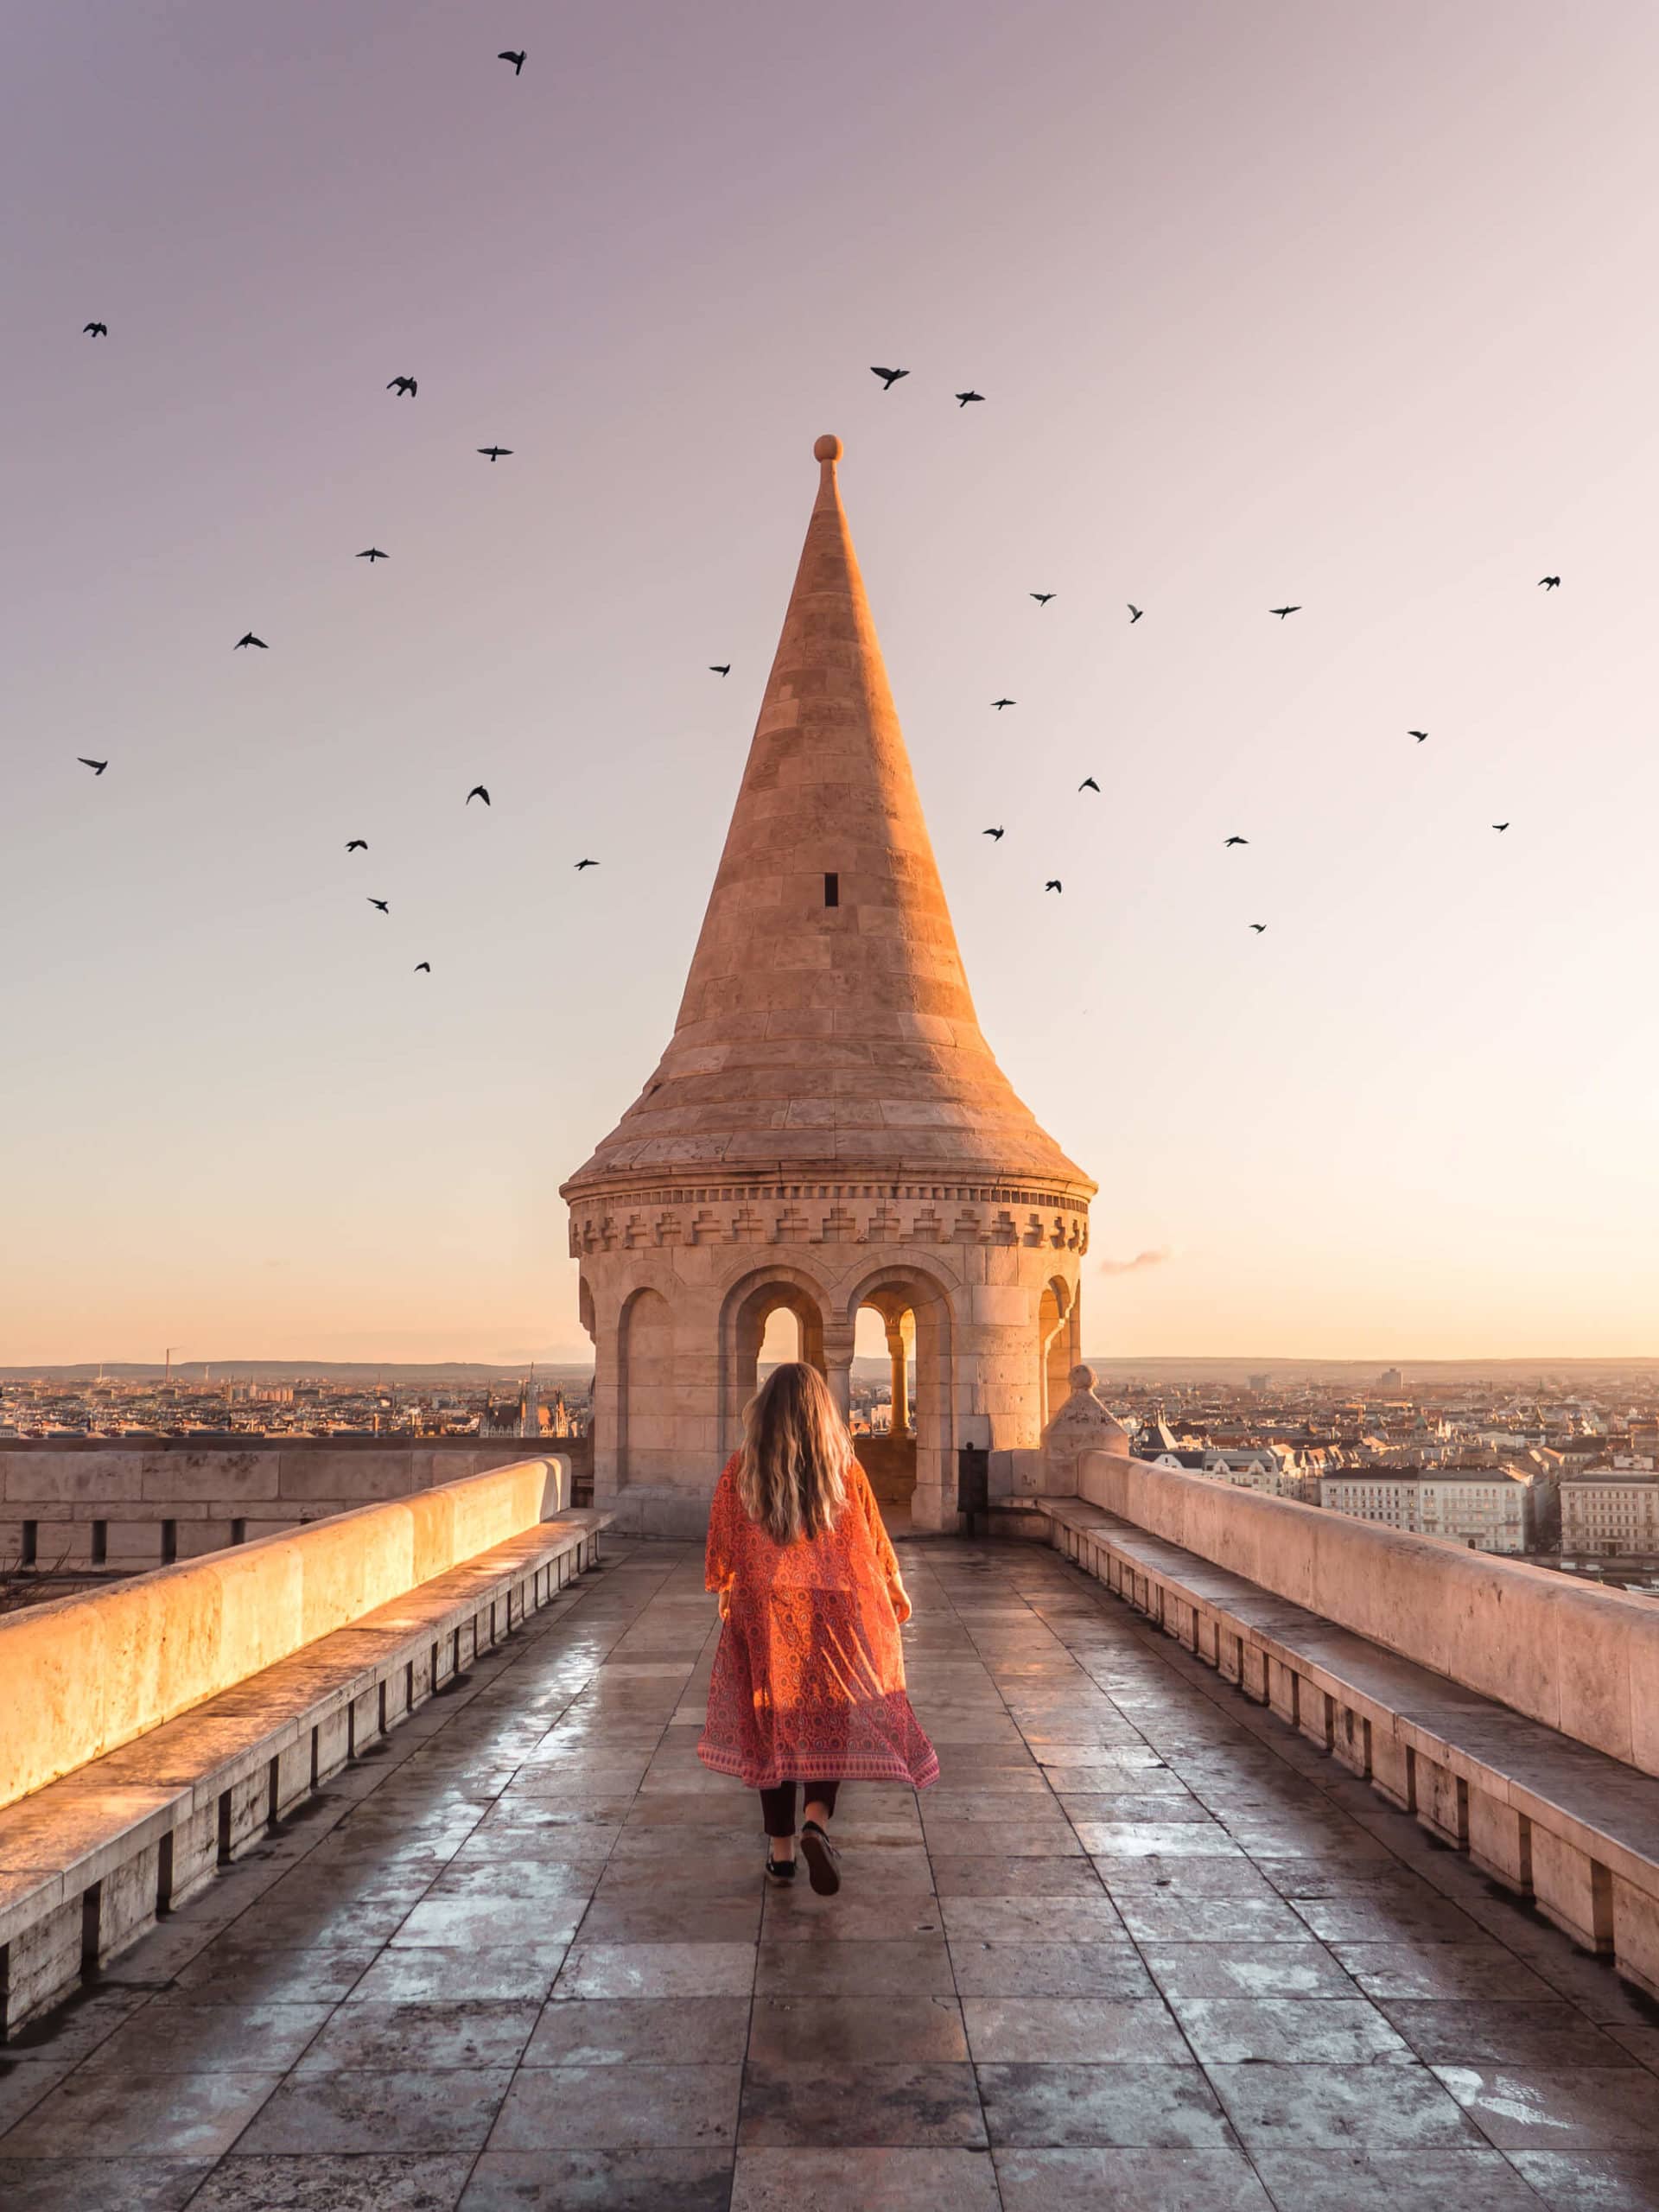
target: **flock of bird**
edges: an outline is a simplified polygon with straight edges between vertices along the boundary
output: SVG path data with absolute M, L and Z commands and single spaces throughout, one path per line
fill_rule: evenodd
M 907 368 L 872 365 L 870 371 L 887 393 L 912 373 Z M 418 397 L 418 378 L 400 372 L 385 386 L 397 398 Z M 474 449 L 493 465 L 513 455 L 513 449 L 494 443 Z M 514 78 L 521 76 L 528 52 L 506 48 L 496 58 L 512 66 Z M 270 650 L 266 640 L 250 630 L 237 640 L 233 650 Z M 960 410 L 972 404 L 985 404 L 985 395 L 971 388 L 953 394 Z M 1304 609 L 1300 603 L 1285 603 L 1266 610 L 1281 622 Z M 100 779 L 110 766 L 109 760 L 77 756 L 78 762 Z M 372 544 L 354 556 L 372 565 L 391 557 L 384 550 Z M 81 334 L 107 340 L 110 327 L 103 320 L 90 320 Z M 480 798 L 486 809 L 492 804 L 489 791 L 480 782 L 467 792 L 464 805 Z M 1027 594 L 1040 607 L 1046 607 L 1058 594 L 1045 589 Z M 367 840 L 357 836 L 346 842 L 346 855 L 368 851 Z M 1554 592 L 1560 588 L 1561 576 L 1548 574 L 1538 580 L 1538 588 Z M 1142 621 L 1146 610 L 1133 602 L 1126 602 L 1130 627 Z M 1014 698 L 1003 695 L 989 702 L 999 714 L 1019 704 Z M 1100 793 L 1100 785 L 1091 774 L 1080 783 L 1077 792 Z M 1249 839 L 1236 833 L 1224 839 L 1224 848 L 1249 846 Z M 730 677 L 733 664 L 709 664 L 709 671 L 722 678 Z M 384 915 L 390 915 L 390 901 L 372 896 L 366 902 Z M 985 828 L 982 835 L 999 842 L 1006 834 L 1003 825 Z M 598 861 L 585 856 L 573 865 L 578 874 L 600 865 Z M 1046 893 L 1063 893 L 1063 880 L 1055 877 L 1045 882 Z M 1427 730 L 1413 728 L 1406 734 L 1420 744 L 1428 741 Z M 1257 920 L 1247 925 L 1256 935 L 1265 934 L 1268 925 Z M 414 972 L 431 974 L 430 961 L 416 963 Z M 1500 835 L 1510 827 L 1509 820 L 1491 825 Z

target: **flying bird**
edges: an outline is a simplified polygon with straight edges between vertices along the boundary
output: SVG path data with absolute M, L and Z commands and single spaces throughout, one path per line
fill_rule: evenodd
M 1509 821 L 1500 823 L 1492 824 L 1494 830 L 1500 832 L 1506 831 L 1510 825 Z
M 982 403 L 985 397 L 975 391 L 969 390 L 954 395 L 958 401 L 959 408 L 963 408 L 969 404 L 978 402 Z
M 574 864 L 577 872 L 600 865 L 595 860 L 585 858 Z
M 1560 575 L 1551 575 L 1538 580 L 1541 587 L 1553 590 L 1560 588 L 1561 581 Z
M 83 334 L 108 337 L 108 326 L 101 321 L 90 321 L 84 328 Z
M 1099 792 L 1100 787 L 1096 780 L 1091 775 L 1084 779 L 1078 787 L 1079 792 L 1086 790 Z
M 1001 697 L 991 702 L 994 707 L 1000 710 L 1018 702 L 1008 697 Z
M 1058 893 L 1062 893 L 1063 887 L 1060 879 L 1052 879 L 1046 881 L 1045 885 L 1046 891 Z
M 710 671 L 720 675 L 723 677 L 729 676 L 731 666 L 730 663 L 726 664 L 709 664 Z
M 1132 602 L 1127 603 L 1130 617 L 1130 627 L 1142 618 L 1144 611 Z
M 354 850 L 364 850 L 368 849 L 366 841 L 360 838 L 356 838 L 347 842 L 345 849 L 349 853 Z
M 470 790 L 465 803 L 469 804 L 474 798 L 481 798 L 487 809 L 491 804 L 490 791 L 480 783 Z
M 1255 933 L 1265 933 L 1268 925 L 1257 923 L 1253 923 L 1248 926 Z
M 418 388 L 416 378 L 400 374 L 390 381 L 385 388 L 399 396 L 416 396 Z
M 493 464 L 501 457 L 510 457 L 514 450 L 493 445 L 490 448 L 475 449 L 478 453 L 489 458 Z
M 372 897 L 366 901 L 384 913 L 389 913 L 389 901 Z
M 424 961 L 420 963 L 416 963 L 413 972 L 422 972 L 431 973 L 430 962 Z
M 357 557 L 367 560 L 372 564 L 376 560 L 383 560 L 390 556 L 384 550 L 373 546 L 359 553 Z
M 1411 735 L 1420 743 L 1427 741 L 1428 734 L 1426 730 L 1411 729 L 1407 733 Z
M 982 834 L 999 842 L 1006 833 L 1002 826 L 984 829 Z
M 910 372 L 902 368 L 889 368 L 873 365 L 870 372 L 883 380 L 884 390 L 890 391 L 894 383 L 908 375 Z
M 1292 613 L 1301 610 L 1300 604 L 1278 607 L 1268 611 L 1282 620 Z
M 1237 835 L 1229 836 L 1224 842 L 1224 847 L 1230 847 L 1236 845 L 1247 845 L 1249 841 L 1246 837 Z
M 86 766 L 93 771 L 95 776 L 101 776 L 105 772 L 108 765 L 107 761 L 94 760 L 86 756 L 77 756 L 79 764 Z
M 234 650 L 238 650 L 251 646 L 264 650 L 269 649 L 265 642 L 250 631 L 237 641 Z
M 524 50 L 504 50 L 498 54 L 497 58 L 512 62 L 514 66 L 515 77 L 521 74 L 523 67 L 527 58 L 527 52 Z
M 1033 592 L 1027 594 L 1040 605 L 1046 605 L 1056 594 L 1051 592 Z

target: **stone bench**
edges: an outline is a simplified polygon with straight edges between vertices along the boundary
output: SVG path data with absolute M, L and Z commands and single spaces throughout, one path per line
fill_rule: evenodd
M 1659 1781 L 1079 1498 L 1041 1499 L 1055 1547 L 1287 1723 L 1512 1891 L 1535 1902 L 1547 1918 L 1652 1995 L 1659 1998 Z
M 483 1551 L 0 1810 L 0 2040 L 195 1893 L 276 1821 L 596 1562 L 599 1535 L 612 1516 L 590 1510 L 564 1513 Z

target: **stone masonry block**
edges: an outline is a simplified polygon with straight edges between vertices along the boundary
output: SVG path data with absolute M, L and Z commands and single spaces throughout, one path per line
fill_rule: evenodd
M 1531 1854 L 1535 1898 L 1543 1915 L 1586 1948 L 1602 1955 L 1612 1951 L 1614 1938 L 1613 1896 L 1610 1870 L 1582 1850 L 1534 1822 Z
M 1372 1784 L 1398 1809 L 1414 1813 L 1416 1807 L 1415 1758 L 1412 1749 L 1382 1729 L 1374 1726 L 1371 1732 Z
M 275 1812 L 281 1817 L 310 1792 L 312 1776 L 312 1741 L 308 1731 L 276 1757 Z
M 269 1778 L 265 1769 L 235 1783 L 221 1795 L 219 1802 L 218 1856 L 222 1862 L 234 1858 L 266 1831 L 269 1808 Z
M 1612 1904 L 1615 1953 L 1620 1973 L 1637 1982 L 1650 1997 L 1659 2000 L 1659 1897 L 1615 1874 L 1612 1883 Z
M 1425 1827 L 1454 1847 L 1463 1848 L 1468 1840 L 1468 1785 L 1465 1779 L 1420 1751 L 1415 1758 L 1416 1816 Z
M 313 1732 L 315 1750 L 313 1764 L 315 1779 L 320 1783 L 332 1777 L 346 1764 L 349 1755 L 349 1713 L 342 1707 L 317 1725 Z
M 1340 1764 L 1363 1779 L 1371 1778 L 1371 1723 L 1366 1717 L 1346 1707 L 1339 1707 L 1334 1720 L 1332 1750 Z
M 219 1825 L 217 1805 L 208 1804 L 179 1820 L 171 1832 L 171 1871 L 168 1898 L 168 1909 L 176 1909 L 206 1886 L 213 1878 L 218 1861 Z
M 98 1957 L 100 1963 L 120 1954 L 154 1924 L 156 1912 L 159 1843 L 146 1847 L 115 1868 L 101 1880 L 98 1939 Z
M 6 1980 L 2 2010 L 8 2034 L 79 1983 L 82 1968 L 83 1906 L 79 1895 L 44 1916 L 11 1941 L 6 1950 Z
M 1520 1895 L 1532 1893 L 1532 1822 L 1506 1802 L 1478 1787 L 1471 1787 L 1468 1796 L 1468 1847 L 1471 1858 L 1483 1870 Z

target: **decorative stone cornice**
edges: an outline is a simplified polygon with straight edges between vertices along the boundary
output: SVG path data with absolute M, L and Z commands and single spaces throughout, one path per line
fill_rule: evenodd
M 1083 1254 L 1088 1246 L 1087 1205 L 1074 1195 L 985 1184 L 775 1184 L 669 1185 L 657 1189 L 582 1194 L 570 1211 L 571 1256 L 696 1245 L 977 1245 L 1029 1248 Z

